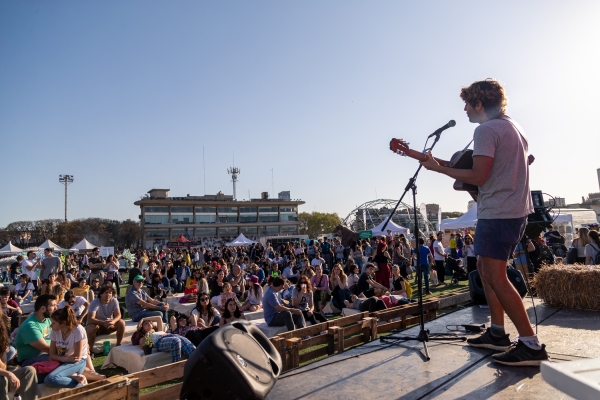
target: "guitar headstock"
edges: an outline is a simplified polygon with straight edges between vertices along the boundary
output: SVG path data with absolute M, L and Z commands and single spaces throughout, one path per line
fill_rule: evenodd
M 398 139 L 394 138 L 390 141 L 390 150 L 397 154 L 404 156 L 406 156 L 407 151 L 410 150 L 409 143 L 408 143 L 402 139 Z

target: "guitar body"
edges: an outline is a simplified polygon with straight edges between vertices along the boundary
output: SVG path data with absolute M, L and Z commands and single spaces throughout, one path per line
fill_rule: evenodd
M 469 150 L 459 151 L 454 154 L 451 159 L 448 166 L 452 168 L 463 169 L 471 169 L 473 166 L 473 157 L 472 159 L 473 150 Z M 478 187 L 474 185 L 455 180 L 453 188 L 458 191 L 467 191 L 475 201 L 477 201 L 478 191 Z
M 425 161 L 427 158 L 426 154 L 410 149 L 407 143 L 401 139 L 392 139 L 390 143 L 390 150 L 398 154 L 416 159 L 420 161 Z M 471 169 L 473 166 L 473 160 L 472 158 L 473 150 L 463 150 L 455 153 L 446 165 L 451 168 L 464 169 Z M 475 201 L 477 201 L 478 191 L 478 187 L 474 185 L 466 183 L 456 180 L 453 186 L 454 189 L 460 191 L 467 191 Z M 440 159 L 438 162 L 442 162 Z

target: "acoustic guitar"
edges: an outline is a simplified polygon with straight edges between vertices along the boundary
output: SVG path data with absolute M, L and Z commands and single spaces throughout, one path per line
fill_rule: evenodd
M 473 150 L 469 149 L 465 149 L 454 153 L 449 162 L 435 158 L 438 163 L 451 168 L 464 169 L 471 169 L 473 166 L 473 160 L 472 156 Z M 403 140 L 394 138 L 390 142 L 390 150 L 397 154 L 410 157 L 419 161 L 427 161 L 427 155 L 409 148 L 409 144 Z M 475 201 L 477 201 L 478 191 L 478 187 L 475 185 L 465 183 L 458 180 L 455 180 L 453 188 L 458 191 L 467 191 Z

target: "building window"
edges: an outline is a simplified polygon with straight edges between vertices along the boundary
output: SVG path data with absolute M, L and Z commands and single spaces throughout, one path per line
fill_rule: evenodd
M 281 234 L 284 235 L 297 235 L 298 233 L 298 226 L 296 225 L 286 225 L 288 226 L 283 225 L 285 226 L 281 226 Z
M 217 228 L 196 228 L 196 236 L 212 237 L 216 237 L 217 235 Z
M 169 230 L 167 229 L 147 229 L 145 232 L 145 236 L 148 238 L 153 237 L 164 238 L 168 238 L 169 236 Z
M 209 223 L 216 223 L 216 215 L 201 215 L 197 214 L 196 217 L 196 223 L 202 224 Z
M 261 236 L 278 236 L 279 234 L 279 226 L 263 226 L 261 227 L 260 228 L 260 232 Z
M 171 215 L 171 223 L 176 224 L 189 224 L 193 223 L 193 215 L 178 215 L 174 214 L 176 215 Z
M 146 225 L 151 224 L 168 224 L 169 222 L 169 216 L 167 215 L 147 215 L 147 213 L 144 217 L 144 222 Z
M 260 214 L 259 217 L 259 222 L 278 222 L 279 220 L 279 218 L 277 214 L 273 215 L 264 215 Z
M 145 206 L 144 209 L 145 213 L 167 213 L 167 215 L 169 211 L 167 206 Z
M 256 213 L 255 214 L 245 215 L 240 215 L 240 223 L 256 223 L 258 220 Z
M 238 211 L 238 207 L 218 207 L 218 213 L 221 214 L 232 214 L 232 213 L 237 215 Z
M 193 213 L 193 207 L 189 206 L 171 206 L 171 213 Z
M 257 207 L 240 207 L 240 214 L 247 213 L 252 213 L 256 214 L 257 212 Z
M 280 216 L 280 220 L 281 222 L 294 221 L 298 221 L 298 219 L 296 213 L 282 213 Z
M 230 227 L 226 228 L 219 228 L 219 236 L 236 236 L 240 233 L 238 233 L 238 228 L 236 227 Z
M 196 214 L 202 213 L 211 214 L 216 214 L 216 207 L 195 207 Z
M 219 214 L 219 223 L 236 223 L 238 222 L 238 218 L 237 214 L 235 215 L 223 215 Z
M 259 213 L 263 213 L 265 212 L 269 213 L 271 212 L 278 213 L 278 207 L 276 206 L 273 206 L 269 207 L 259 207 Z
M 254 226 L 255 227 L 241 227 L 240 229 L 241 233 L 248 237 L 249 236 L 254 236 L 258 235 L 258 227 Z
M 297 207 L 289 206 L 282 206 L 281 205 L 280 210 L 281 213 L 288 212 L 296 213 L 297 211 Z

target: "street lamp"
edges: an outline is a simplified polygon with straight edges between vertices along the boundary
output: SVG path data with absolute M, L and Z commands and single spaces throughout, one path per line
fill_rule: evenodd
M 74 178 L 73 175 L 59 175 L 59 182 L 64 184 L 65 186 L 65 222 L 67 222 L 67 215 L 68 195 L 68 185 L 73 182 Z

